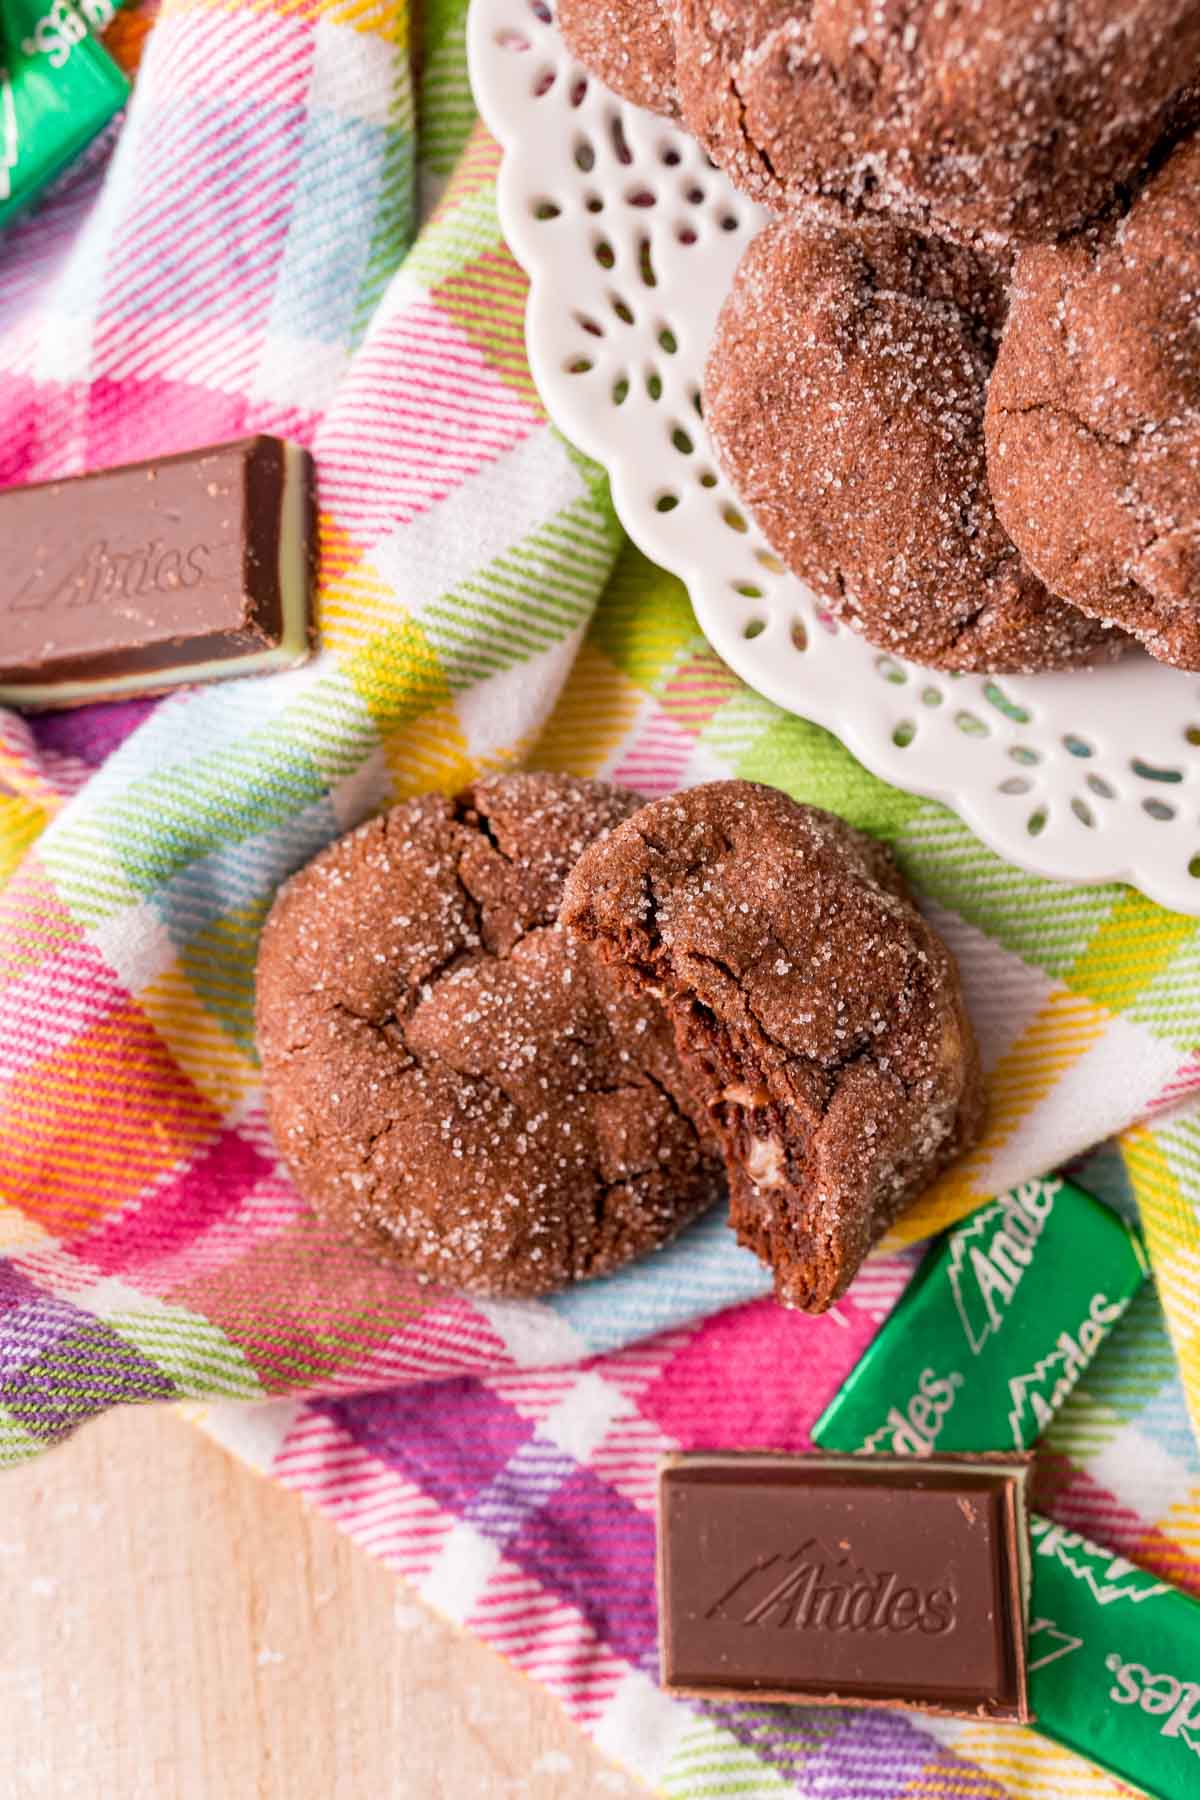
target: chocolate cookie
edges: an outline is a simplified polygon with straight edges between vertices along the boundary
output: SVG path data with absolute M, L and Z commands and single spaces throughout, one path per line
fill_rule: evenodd
M 729 780 L 650 803 L 585 852 L 567 882 L 561 920 L 583 943 L 595 943 L 674 1016 L 680 1051 L 717 1124 L 729 1174 L 732 1222 L 741 1241 L 774 1269 L 778 1296 L 787 1304 L 820 1312 L 843 1292 L 875 1239 L 981 1129 L 982 1093 L 976 1050 L 952 957 L 908 899 L 902 880 L 882 849 L 834 817 L 755 784 Z
M 622 97 L 666 116 L 677 117 L 679 110 L 673 34 L 670 27 L 667 0 L 557 0 L 557 19 L 567 45 L 583 64 Z
M 712 0 L 676 0 L 677 70 L 684 117 L 714 160 L 751 196 L 778 211 L 816 194 L 879 210 L 964 238 L 1006 239 L 1051 236 L 1086 218 L 1140 163 L 1182 103 L 1181 90 L 1200 75 L 1200 4 L 1195 0 L 1132 0 L 1118 10 L 1094 0 L 971 0 L 951 6 L 935 0 L 886 7 L 873 0 L 741 0 L 735 5 L 715 5 Z
M 664 1243 L 717 1196 L 723 1184 L 703 1112 L 680 1069 L 669 1024 L 652 997 L 637 994 L 555 924 L 564 878 L 582 850 L 637 808 L 635 796 L 598 784 L 545 773 L 481 780 L 453 802 L 435 794 L 405 803 L 336 841 L 281 890 L 264 930 L 258 959 L 257 1028 L 272 1130 L 293 1178 L 316 1210 L 368 1248 L 453 1286 L 497 1295 L 533 1295 L 606 1272 Z
M 1200 139 L 1177 148 L 1118 221 L 1059 245 L 1032 247 L 1019 258 L 1011 316 L 989 391 L 986 425 L 990 482 L 999 515 L 1027 561 L 1048 582 L 1091 615 L 1114 621 L 1140 638 L 1156 658 L 1185 668 L 1200 669 L 1200 194 Z
M 987 487 L 983 424 L 986 387 L 1005 301 L 996 273 L 970 251 L 880 220 L 860 224 L 799 217 L 771 225 L 748 247 L 720 316 L 706 374 L 704 412 L 719 459 L 770 543 L 792 570 L 828 599 L 831 609 L 875 644 L 940 669 L 995 672 L 1066 668 L 1113 655 L 1123 640 L 1056 597 L 1024 566 L 996 516 Z

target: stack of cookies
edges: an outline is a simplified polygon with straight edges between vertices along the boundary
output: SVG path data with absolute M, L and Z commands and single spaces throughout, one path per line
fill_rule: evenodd
M 839 820 L 755 783 L 721 782 L 645 804 L 626 791 L 550 773 L 482 779 L 453 800 L 434 794 L 403 803 L 334 843 L 282 888 L 263 932 L 257 971 L 257 1032 L 273 1134 L 296 1184 L 322 1216 L 368 1249 L 423 1276 L 486 1295 L 531 1296 L 613 1270 L 668 1241 L 728 1188 L 732 1226 L 771 1269 L 784 1302 L 815 1312 L 833 1303 L 883 1230 L 980 1131 L 982 1098 L 978 1059 L 952 956 L 916 910 L 886 852 Z
M 1119 656 L 1136 640 L 1163 662 L 1200 669 L 1200 138 L 1200 0 L 1133 0 L 1119 8 L 1084 0 L 920 0 L 905 6 L 857 0 L 559 0 L 559 24 L 577 55 L 622 95 L 683 121 L 735 185 L 780 216 L 748 249 L 720 318 L 705 381 L 705 412 L 719 458 L 775 551 L 872 643 L 941 669 L 997 672 L 1072 668 Z

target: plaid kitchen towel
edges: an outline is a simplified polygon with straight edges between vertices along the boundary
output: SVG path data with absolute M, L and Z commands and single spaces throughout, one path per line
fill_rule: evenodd
M 1176 1581 L 1195 1583 L 1200 1473 L 1187 1412 L 1200 1401 L 1198 1250 L 1200 926 L 1120 889 L 1054 887 L 1006 868 L 948 812 L 873 781 L 830 738 L 745 690 L 700 639 L 683 590 L 621 542 L 602 478 L 547 427 L 523 356 L 523 278 L 501 243 L 494 210 L 495 147 L 473 125 L 462 46 L 464 0 L 429 0 L 415 21 L 388 0 L 163 0 L 116 148 L 70 175 L 0 243 L 0 484 L 26 482 L 263 429 L 311 444 L 320 469 L 322 654 L 305 670 L 142 702 L 0 723 L 0 1460 L 28 1457 L 113 1402 L 181 1398 L 204 1401 L 206 1425 L 255 1464 L 298 1488 L 441 1607 L 548 1685 L 603 1746 L 668 1794 L 992 1797 L 1110 1794 L 1114 1785 L 1026 1733 L 871 1715 L 692 1705 L 665 1699 L 654 1686 L 652 1497 L 656 1458 L 677 1445 L 798 1445 L 909 1275 L 913 1242 L 1001 1188 L 1115 1138 L 1087 1173 L 1092 1186 L 1142 1214 L 1157 1277 L 1057 1420 L 1048 1440 L 1049 1510 Z M 518 762 L 606 775 L 650 794 L 730 772 L 776 783 L 886 837 L 960 957 L 989 1072 L 993 1108 L 987 1140 L 912 1213 L 834 1315 L 810 1321 L 774 1307 L 764 1272 L 710 1216 L 665 1252 L 607 1281 L 538 1303 L 482 1303 L 411 1282 L 337 1242 L 306 1213 L 276 1160 L 262 1112 L 251 1030 L 255 938 L 277 883 L 333 836 L 392 799 Z

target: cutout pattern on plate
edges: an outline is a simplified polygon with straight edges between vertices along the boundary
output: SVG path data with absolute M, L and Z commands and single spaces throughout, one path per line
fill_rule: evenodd
M 472 80 L 481 110 L 505 151 L 499 184 L 500 216 L 509 243 L 531 278 L 528 331 L 532 372 L 551 416 L 570 439 L 607 468 L 621 522 L 647 555 L 685 580 L 705 636 L 736 673 L 771 700 L 832 730 L 875 773 L 911 791 L 943 800 L 1006 860 L 1040 874 L 1083 882 L 1125 878 L 1165 905 L 1200 915 L 1200 676 L 1167 669 L 1138 654 L 1109 669 L 1033 677 L 947 676 L 884 654 L 839 624 L 767 547 L 716 465 L 703 423 L 700 388 L 708 342 L 739 257 L 766 216 L 734 191 L 682 129 L 618 100 L 573 60 L 556 30 L 549 0 L 472 0 L 469 29 Z

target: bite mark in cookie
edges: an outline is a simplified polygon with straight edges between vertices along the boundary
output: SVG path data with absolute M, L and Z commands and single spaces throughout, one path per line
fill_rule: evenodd
M 882 848 L 830 815 L 798 804 L 776 790 L 734 780 L 712 784 L 649 804 L 584 853 L 566 884 L 561 920 L 583 943 L 594 944 L 638 985 L 662 991 L 684 1062 L 709 1108 L 720 1137 L 730 1182 L 731 1220 L 741 1241 L 773 1268 L 782 1301 L 812 1311 L 824 1310 L 845 1290 L 872 1243 L 948 1162 L 976 1139 L 982 1123 L 982 1089 L 976 1049 L 952 956 L 909 901 L 902 880 Z

